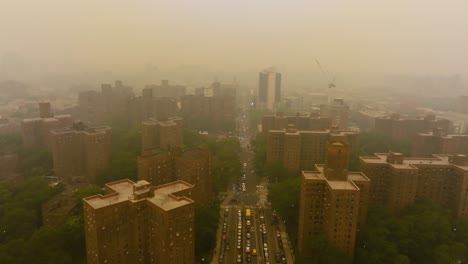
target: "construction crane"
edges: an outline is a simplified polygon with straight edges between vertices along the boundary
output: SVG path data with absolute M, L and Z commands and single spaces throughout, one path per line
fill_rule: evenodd
M 327 77 L 328 81 L 328 88 L 332 88 L 336 87 L 335 82 L 335 75 L 329 73 L 325 70 L 317 59 L 315 59 L 316 62 L 319 68 L 324 76 Z

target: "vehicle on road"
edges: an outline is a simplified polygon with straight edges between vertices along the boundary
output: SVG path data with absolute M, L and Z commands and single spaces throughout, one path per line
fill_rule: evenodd
M 254 255 L 254 257 L 257 253 L 256 249 L 254 249 L 256 248 L 252 249 L 252 255 Z

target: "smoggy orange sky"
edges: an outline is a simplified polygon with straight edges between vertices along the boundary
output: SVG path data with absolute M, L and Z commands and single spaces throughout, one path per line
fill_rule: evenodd
M 270 65 L 285 65 L 291 69 L 315 69 L 315 57 L 333 71 L 390 73 L 445 74 L 468 73 L 468 1 L 398 0 L 330 0 L 286 1 L 264 0 L 193 0 L 189 1 L 127 0 L 0 0 L 0 54 L 14 52 L 21 55 L 29 69 L 44 72 L 107 69 L 118 71 L 139 71 L 147 61 L 162 67 L 172 67 L 180 65 L 198 65 L 213 69 L 241 70 L 260 69 Z

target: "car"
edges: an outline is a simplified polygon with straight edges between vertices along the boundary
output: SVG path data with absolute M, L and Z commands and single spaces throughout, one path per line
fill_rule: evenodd
M 265 259 L 268 259 L 269 257 L 269 256 L 268 252 L 265 252 L 264 255 L 265 255 Z
M 250 232 L 248 232 L 247 234 L 246 232 L 246 236 L 249 240 L 251 237 Z
M 245 250 L 246 253 L 250 253 L 250 247 L 247 246 Z
M 226 242 L 225 248 L 226 250 L 230 250 L 230 246 L 229 242 Z
M 224 215 L 227 216 L 229 212 L 229 210 L 227 207 L 224 212 Z
M 252 251 L 252 255 L 254 255 L 254 257 L 257 253 L 257 252 L 255 248 L 253 248 Z
M 237 263 L 242 263 L 242 260 L 241 255 L 237 255 Z
M 239 235 L 237 240 L 240 241 L 242 240 L 240 239 L 242 239 L 240 235 Z
M 276 253 L 275 258 L 278 263 L 281 261 L 281 257 L 280 253 Z
M 246 258 L 247 262 L 251 262 L 251 257 L 248 253 Z
M 281 260 L 282 263 L 284 264 L 288 263 L 286 261 L 286 258 L 284 257 L 282 257 Z
M 240 249 L 241 247 L 240 242 L 238 242 L 237 245 L 237 249 Z
M 246 225 L 249 226 L 250 226 L 251 223 L 250 220 L 246 220 Z

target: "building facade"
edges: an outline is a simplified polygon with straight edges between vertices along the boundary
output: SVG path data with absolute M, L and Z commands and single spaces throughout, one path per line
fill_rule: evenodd
M 446 133 L 449 133 L 452 129 L 452 124 L 449 120 L 445 119 L 438 119 L 433 115 L 428 115 L 423 118 L 403 118 L 398 114 L 393 114 L 392 116 L 380 117 L 375 118 L 375 132 L 381 134 L 386 135 L 394 140 L 412 140 L 420 133 L 428 132 L 432 131 L 436 129 L 440 129 Z
M 129 180 L 122 180 L 104 185 L 108 194 L 88 197 L 83 199 L 87 260 L 87 264 L 116 263 L 140 263 L 144 264 L 148 263 L 157 264 L 161 263 L 186 264 L 195 263 L 194 254 L 194 201 L 190 199 L 193 186 L 183 181 L 177 181 L 158 186 L 152 186 L 149 182 L 143 181 L 133 182 Z
M 172 147 L 181 147 L 183 143 L 183 119 L 175 117 L 171 117 L 169 118 L 157 120 L 155 119 L 150 119 L 145 121 L 141 123 L 142 127 L 142 151 L 150 149 L 158 148 L 163 149 L 168 149 Z
M 235 104 L 236 92 L 237 87 L 232 85 L 225 85 L 215 82 L 209 87 L 196 89 L 195 95 L 186 95 L 181 98 L 181 110 L 186 126 L 190 128 L 215 132 L 220 131 L 231 131 L 235 129 L 235 120 L 236 108 Z
M 447 134 L 439 130 L 434 131 L 429 133 L 419 133 L 416 137 L 412 142 L 412 155 L 416 157 L 430 157 L 433 153 L 444 154 L 461 154 L 468 155 L 468 134 Z
M 332 242 L 342 251 L 353 257 L 357 234 L 360 227 L 365 224 L 367 214 L 369 199 L 369 193 L 371 182 L 363 173 L 355 172 L 348 172 L 349 158 L 349 148 L 347 144 L 343 142 L 335 141 L 328 144 L 325 165 L 315 165 L 315 169 L 311 171 L 302 171 L 301 192 L 300 197 L 299 220 L 298 246 L 301 254 L 306 255 L 310 255 L 310 240 L 313 236 L 322 235 Z
M 281 101 L 281 83 L 282 77 L 280 73 L 278 73 L 273 69 L 267 69 L 259 73 L 259 81 L 258 100 L 258 104 L 263 108 L 272 110 L 277 108 L 277 104 Z
M 328 142 L 334 140 L 341 140 L 349 144 L 351 153 L 356 154 L 359 148 L 359 134 L 354 132 L 343 132 L 326 130 L 320 131 L 303 131 L 295 129 L 294 125 L 289 125 L 289 128 L 282 130 L 270 130 L 267 135 L 266 156 L 267 164 L 280 164 L 293 173 L 303 170 L 315 169 L 315 164 L 319 164 L 324 162 Z
M 28 147 L 38 147 L 36 146 L 45 147 L 49 149 L 51 148 L 50 130 L 63 128 L 68 127 L 72 124 L 73 121 L 71 115 L 58 115 L 54 116 L 49 102 L 40 102 L 39 105 L 39 117 L 33 118 L 24 119 L 21 124 L 21 129 L 23 144 Z
M 193 185 L 193 198 L 196 202 L 196 206 L 209 206 L 212 200 L 213 180 L 213 157 L 210 151 L 199 149 L 190 150 L 182 152 L 179 148 L 173 148 L 169 150 L 163 150 L 159 149 L 147 150 L 142 155 L 138 157 L 138 179 L 147 181 L 154 185 L 159 185 L 178 180 L 183 180 Z
M 144 90 L 151 90 L 152 93 L 154 97 L 166 97 L 178 99 L 186 94 L 186 87 L 181 85 L 175 85 L 169 84 L 169 80 L 162 80 L 160 85 L 147 85 Z
M 83 180 L 89 182 L 94 183 L 98 174 L 108 165 L 111 155 L 111 127 L 86 127 L 82 122 L 77 122 L 70 129 L 55 130 L 51 131 L 52 150 L 53 162 L 55 174 L 59 179 L 67 181 Z
M 277 114 L 271 115 L 264 115 L 262 119 L 262 131 L 265 135 L 271 130 L 282 130 L 287 128 L 291 123 L 297 130 L 306 131 L 319 131 L 328 130 L 332 128 L 332 119 L 328 117 L 319 117 L 318 115 L 312 114 L 307 116 L 298 114 L 294 116 L 287 116 L 280 112 L 275 113 Z
M 459 219 L 468 217 L 468 157 L 465 155 L 435 155 L 430 158 L 407 158 L 399 153 L 379 153 L 371 157 L 360 157 L 361 171 L 371 180 L 372 184 L 370 192 L 370 201 L 374 204 L 387 207 L 392 212 L 397 212 L 413 204 L 417 198 L 428 198 L 443 207 L 451 209 L 454 216 Z
M 349 107 L 344 101 L 344 99 L 340 98 L 334 98 L 334 100 L 328 104 L 324 104 L 320 106 L 320 116 L 323 117 L 327 117 L 332 119 L 332 125 L 337 128 L 341 130 L 343 130 L 347 129 L 348 125 L 349 118 L 350 112 Z
M 123 85 L 122 81 L 115 81 L 114 87 L 110 84 L 102 84 L 100 92 L 94 91 L 84 91 L 79 94 L 78 103 L 78 111 L 80 120 L 84 121 L 93 125 L 108 125 L 112 123 L 119 123 L 129 125 L 130 111 L 131 100 L 135 97 L 132 87 Z

